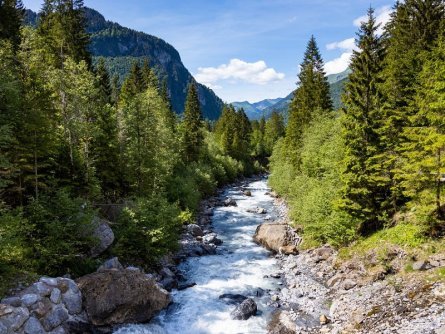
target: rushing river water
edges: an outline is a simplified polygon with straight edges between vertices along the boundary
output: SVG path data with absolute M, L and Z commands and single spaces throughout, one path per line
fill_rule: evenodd
M 189 258 L 179 266 L 190 282 L 196 282 L 196 286 L 180 291 L 172 291 L 173 303 L 149 324 L 145 325 L 129 325 L 118 330 L 115 334 L 217 334 L 228 333 L 232 334 L 261 333 L 266 333 L 266 324 L 272 309 L 266 305 L 270 300 L 269 290 L 273 291 L 279 289 L 279 280 L 265 276 L 278 272 L 277 261 L 267 251 L 253 242 L 252 238 L 257 226 L 263 222 L 265 215 L 249 213 L 246 210 L 258 207 L 265 208 L 273 219 L 275 214 L 272 197 L 266 195 L 267 189 L 266 179 L 249 183 L 247 187 L 252 193 L 251 197 L 243 196 L 239 187 L 229 188 L 223 196 L 234 198 L 237 202 L 238 207 L 215 207 L 212 223 L 213 229 L 224 242 L 218 249 L 217 255 Z M 258 306 L 258 315 L 246 320 L 231 320 L 230 313 L 236 307 L 219 298 L 220 294 L 239 294 L 254 298 Z

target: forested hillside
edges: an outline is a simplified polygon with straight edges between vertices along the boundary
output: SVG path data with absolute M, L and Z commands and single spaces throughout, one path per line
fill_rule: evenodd
M 150 67 L 154 70 L 160 81 L 161 85 L 166 85 L 173 110 L 180 115 L 184 110 L 188 84 L 192 77 L 188 70 L 184 67 L 179 54 L 175 48 L 163 40 L 148 34 L 123 27 L 117 23 L 108 21 L 98 12 L 93 9 L 85 7 L 84 11 L 86 20 L 86 30 L 90 35 L 90 43 L 88 48 L 93 57 L 93 61 L 96 65 L 100 57 L 105 57 L 105 65 L 111 77 L 117 76 L 117 82 L 121 84 L 129 72 L 133 63 L 137 61 L 141 67 L 147 59 Z M 216 120 L 222 111 L 223 103 L 210 88 L 197 83 L 201 105 L 204 117 L 211 120 Z M 26 23 L 36 26 L 39 15 L 27 9 L 26 14 Z
M 94 271 L 102 260 L 93 250 L 98 242 L 93 233 L 99 218 L 113 219 L 110 223 L 115 235 L 115 241 L 104 257 L 119 255 L 121 261 L 145 267 L 155 266 L 162 255 L 176 249 L 183 224 L 192 222 L 201 199 L 211 194 L 220 186 L 238 177 L 262 170 L 261 164 L 277 139 L 283 134 L 284 125 L 278 116 L 267 122 L 251 124 L 242 110 L 237 112 L 230 106 L 224 106 L 223 115 L 213 128 L 203 117 L 199 85 L 189 76 L 185 109 L 181 120 L 173 111 L 169 94 L 151 63 L 133 61 L 129 72 L 121 85 L 111 78 L 104 60 L 92 61 L 90 38 L 85 24 L 82 1 L 46 0 L 36 28 L 22 25 L 24 12 L 20 1 L 0 2 L 0 244 L 0 295 L 11 285 L 31 279 L 36 275 L 79 275 Z
M 334 111 L 328 80 L 324 73 L 323 62 L 314 38 L 309 41 L 299 76 L 299 86 L 290 105 L 289 118 L 285 137 L 279 140 L 272 153 L 270 184 L 289 201 L 293 221 L 304 233 L 306 247 L 326 243 L 338 246 L 345 246 L 357 241 L 350 253 L 374 247 L 378 249 L 390 245 L 397 245 L 416 257 L 425 252 L 436 252 L 443 248 L 440 237 L 445 233 L 445 220 L 443 202 L 444 144 L 445 104 L 444 81 L 445 61 L 445 14 L 443 1 L 410 0 L 396 5 L 383 35 L 379 34 L 373 9 L 368 10 L 367 21 L 361 24 L 357 39 L 358 51 L 354 51 L 350 66 L 351 71 L 342 97 L 343 105 L 339 113 Z

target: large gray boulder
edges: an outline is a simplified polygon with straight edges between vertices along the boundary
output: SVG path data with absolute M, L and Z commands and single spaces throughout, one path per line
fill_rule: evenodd
M 106 270 L 81 277 L 77 282 L 82 293 L 85 309 L 92 324 L 96 326 L 107 326 L 126 323 L 136 323 L 147 322 L 158 312 L 169 305 L 170 301 L 170 296 L 168 292 L 158 286 L 153 278 L 149 277 L 138 271 L 130 270 Z
M 271 223 L 265 223 L 258 226 L 255 233 L 254 238 L 255 241 L 270 250 L 277 253 L 279 252 L 281 248 L 288 246 L 294 246 L 294 241 L 293 232 L 291 228 L 285 224 Z
M 91 250 L 92 257 L 96 257 L 100 255 L 104 252 L 114 243 L 115 237 L 113 232 L 109 225 L 109 222 L 103 219 L 100 219 L 96 217 L 93 221 L 93 226 L 94 228 L 93 233 L 93 237 L 98 241 L 95 245 Z
M 257 311 L 257 306 L 254 300 L 250 298 L 244 300 L 241 304 L 239 304 L 236 308 L 231 314 L 232 319 L 237 320 L 246 320 L 250 318 L 252 316 L 256 315 Z

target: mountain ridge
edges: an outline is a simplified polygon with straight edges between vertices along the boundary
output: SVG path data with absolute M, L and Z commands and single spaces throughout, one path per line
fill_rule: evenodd
M 173 108 L 177 114 L 183 114 L 188 85 L 192 80 L 196 82 L 191 74 L 183 64 L 179 53 L 171 44 L 155 36 L 129 28 L 124 27 L 118 23 L 107 20 L 101 13 L 89 7 L 84 8 L 88 32 L 91 40 L 90 47 L 94 64 L 101 57 L 105 57 L 105 64 L 111 76 L 117 75 L 121 83 L 129 71 L 134 61 L 141 63 L 147 59 L 160 79 L 161 83 L 166 82 Z M 213 120 L 219 119 L 224 103 L 211 89 L 197 82 L 199 98 L 203 115 L 206 119 Z M 38 21 L 38 14 L 27 8 L 24 23 L 35 26 Z

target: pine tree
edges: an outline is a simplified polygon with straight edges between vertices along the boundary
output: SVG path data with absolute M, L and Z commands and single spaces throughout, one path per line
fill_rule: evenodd
M 417 113 L 410 118 L 411 126 L 405 128 L 404 133 L 407 139 L 403 146 L 402 186 L 406 195 L 411 198 L 414 206 L 418 206 L 416 212 L 432 218 L 433 223 L 430 227 L 430 233 L 436 233 L 437 218 L 441 219 L 445 218 L 442 201 L 442 179 L 445 172 L 445 159 L 444 155 L 445 149 L 445 96 L 444 92 L 445 82 L 445 34 L 440 39 L 437 47 L 428 55 L 419 78 L 419 85 L 415 99 L 415 104 L 418 109 Z
M 197 90 L 196 84 L 193 82 L 189 84 L 183 119 L 184 133 L 184 148 L 185 160 L 188 162 L 197 161 L 199 157 L 203 143 L 202 120 L 201 108 Z
M 46 47 L 51 51 L 56 67 L 62 68 L 63 64 L 67 57 L 71 57 L 74 61 L 79 62 L 83 60 L 91 67 L 91 57 L 88 48 L 90 41 L 89 37 L 86 31 L 86 26 L 83 0 L 45 0 L 41 12 L 41 16 L 39 22 L 38 30 L 40 34 L 46 41 Z
M 301 67 L 301 71 L 298 76 L 299 80 L 299 86 L 296 91 L 289 110 L 289 120 L 286 132 L 287 157 L 293 165 L 298 166 L 299 162 L 298 151 L 301 145 L 301 140 L 302 134 L 306 126 L 308 126 L 315 112 L 320 111 L 326 112 L 332 109 L 332 102 L 330 97 L 329 86 L 324 70 L 324 64 L 314 37 L 313 35 L 308 43 Z
M 265 127 L 264 141 L 265 149 L 267 156 L 271 155 L 275 144 L 279 139 L 285 135 L 285 127 L 284 120 L 282 115 L 275 111 L 271 113 L 271 117 L 267 121 Z
M 111 103 L 112 95 L 112 90 L 109 73 L 105 65 L 105 61 L 103 57 L 102 56 L 99 60 L 95 69 L 97 80 L 99 92 L 101 99 L 102 104 L 104 104 Z
M 383 38 L 377 35 L 378 27 L 374 14 L 374 10 L 371 7 L 368 11 L 368 20 L 362 24 L 358 33 L 357 46 L 360 51 L 354 51 L 350 65 L 352 72 L 349 77 L 349 81 L 346 85 L 346 91 L 343 100 L 345 106 L 342 125 L 346 148 L 345 167 L 343 178 L 345 185 L 343 208 L 355 218 L 362 223 L 360 227 L 363 232 L 374 231 L 384 223 L 380 217 L 384 216 L 384 209 L 382 205 L 387 194 L 387 185 L 382 179 L 382 174 L 377 157 L 381 154 L 381 145 L 378 134 L 381 118 L 381 94 L 378 88 L 384 56 Z
M 0 0 L 0 39 L 6 39 L 10 41 L 13 45 L 14 49 L 17 49 L 20 43 L 20 27 L 21 29 L 24 13 L 24 8 L 21 0 Z
M 158 78 L 152 68 L 150 68 L 148 59 L 144 59 L 144 60 L 143 64 L 141 68 L 141 72 L 143 84 L 143 90 L 144 90 L 149 87 L 151 87 L 159 90 L 159 82 Z
M 403 191 L 400 169 L 404 167 L 400 165 L 404 143 L 407 139 L 403 135 L 404 128 L 410 125 L 409 118 L 414 116 L 417 112 L 414 101 L 419 76 L 426 54 L 435 46 L 439 32 L 445 16 L 444 3 L 440 0 L 408 0 L 404 3 L 398 2 L 386 30 L 388 38 L 386 42 L 388 46 L 382 76 L 383 80 L 382 91 L 384 95 L 383 114 L 384 121 L 379 132 L 379 136 L 385 144 L 385 149 L 380 158 L 387 180 L 390 185 L 390 193 L 386 206 L 391 207 L 391 211 L 395 212 L 407 202 L 406 192 Z

